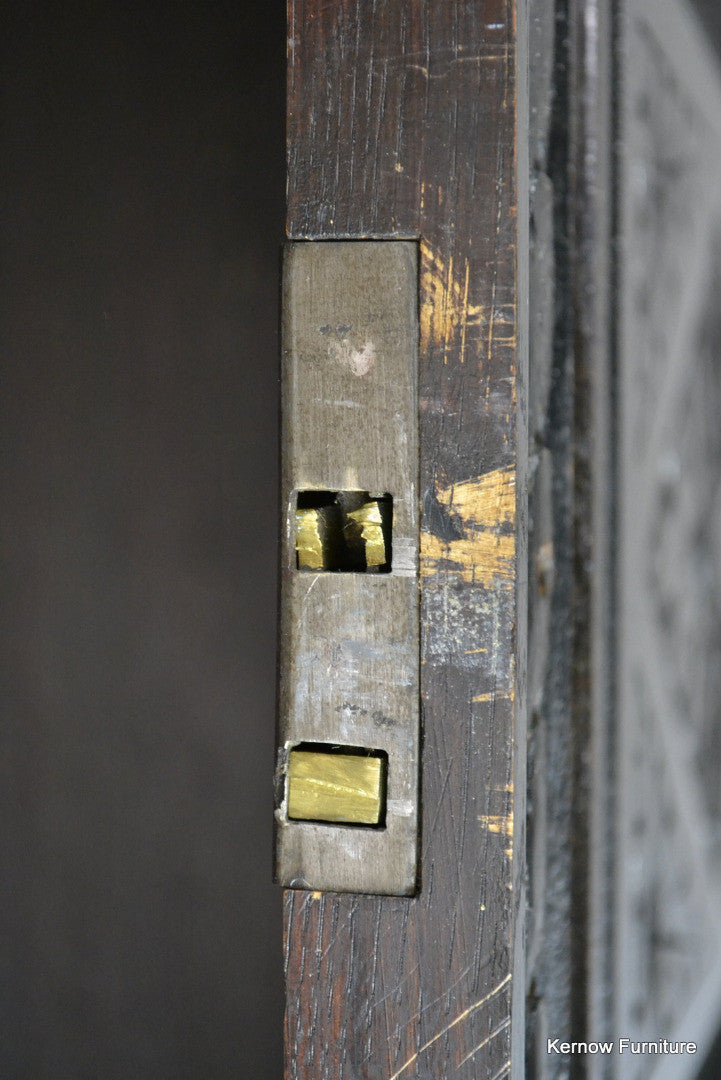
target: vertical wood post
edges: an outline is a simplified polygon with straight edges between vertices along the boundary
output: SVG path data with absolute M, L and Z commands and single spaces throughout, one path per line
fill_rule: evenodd
M 291 239 L 416 238 L 420 241 L 420 387 L 422 811 L 421 886 L 414 899 L 288 891 L 284 908 L 287 971 L 286 1076 L 289 1080 L 472 1080 L 523 1076 L 523 1015 L 522 934 L 525 797 L 526 420 L 525 409 L 527 198 L 527 117 L 525 4 L 501 0 L 336 0 L 291 0 L 289 8 L 288 234 Z

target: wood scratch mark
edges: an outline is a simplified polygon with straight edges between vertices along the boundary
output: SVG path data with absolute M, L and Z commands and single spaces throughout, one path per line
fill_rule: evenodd
M 420 967 L 421 965 L 419 961 L 407 972 L 401 980 L 379 998 L 374 1001 L 370 1004 L 370 1009 L 371 1011 L 379 1006 L 399 990 L 400 986 L 407 982 Z
M 462 580 L 490 586 L 499 579 L 509 581 L 513 579 L 515 551 L 515 469 L 501 468 L 437 491 L 437 496 L 440 506 L 447 506 L 460 521 L 462 532 L 461 538 L 447 540 L 427 532 L 421 533 L 421 568 L 423 576 L 434 575 L 442 570 L 457 572 Z
M 466 1009 L 411 1056 L 397 1072 L 392 1075 L 388 1080 L 397 1080 L 419 1057 L 423 1053 L 442 1038 L 451 1030 L 496 996 L 511 980 L 510 972 L 494 989 Z
M 326 946 L 318 957 L 318 964 L 320 964 L 333 949 L 336 941 L 336 935 L 339 930 L 344 930 L 350 921 L 350 917 L 347 913 L 339 927 L 337 920 L 337 914 L 334 909 L 334 915 L 332 931 L 330 935 Z
M 453 761 L 451 760 L 442 783 L 440 792 L 438 796 L 436 809 L 433 820 L 430 827 L 429 835 L 433 836 L 435 832 L 435 829 L 441 810 L 443 799 L 453 765 Z
M 427 576 L 433 576 L 445 570 L 456 572 L 462 580 L 491 587 L 499 579 L 511 580 L 513 573 L 513 561 L 515 553 L 514 536 L 498 537 L 490 533 L 482 533 L 472 540 L 444 541 L 424 532 L 421 537 L 423 568 L 422 573 Z
M 466 264 L 464 288 L 462 311 L 462 329 L 460 359 L 461 364 L 465 362 L 466 340 L 466 336 L 468 324 L 469 293 L 470 271 L 470 263 L 466 258 Z
M 494 1038 L 500 1033 L 510 1027 L 510 1016 L 503 1021 L 471 1051 L 459 1062 L 458 1069 L 474 1056 L 480 1050 L 487 1045 Z M 507 1067 L 504 1064 L 504 1069 Z
M 515 689 L 512 685 L 504 689 L 497 688 L 492 691 L 473 696 L 471 700 L 479 703 L 495 701 L 501 698 L 508 698 L 512 703 L 515 699 Z
M 482 327 L 485 321 L 483 306 L 470 303 L 469 295 L 471 290 L 470 261 L 464 258 L 460 272 L 451 255 L 446 263 L 440 255 L 422 244 L 420 321 L 422 341 L 443 349 L 443 363 L 447 364 L 451 350 L 458 343 L 461 363 L 465 363 L 468 329 L 474 327 Z M 437 191 L 438 198 L 443 197 L 440 187 Z M 425 196 L 424 187 L 421 197 L 423 203 Z
M 424 1004 L 422 1008 L 412 1014 L 406 1022 L 406 1027 L 417 1020 L 450 994 L 463 980 L 473 968 L 473 961 L 464 968 L 456 979 L 439 995 Z M 395 1029 L 392 1038 L 397 1041 L 399 1033 L 403 1025 L 399 1024 Z M 485 911 L 485 905 L 481 906 Z
M 443 348 L 443 363 L 447 366 L 448 358 L 448 349 L 452 335 L 452 331 L 454 310 L 450 302 L 450 295 L 452 290 L 449 283 L 453 281 L 453 256 L 451 255 L 449 259 L 446 280 L 441 293 L 441 318 L 440 323 Z
M 439 502 L 447 504 L 456 513 L 460 515 L 464 523 L 484 528 L 488 528 L 513 523 L 515 512 L 515 470 L 511 468 L 500 468 L 438 490 Z
M 489 832 L 505 836 L 511 838 L 513 837 L 514 826 L 513 809 L 506 815 L 478 815 L 477 820 L 483 824 Z
M 430 72 L 426 65 L 415 63 L 405 63 L 404 66 L 406 71 L 417 71 L 428 81 L 447 81 L 450 73 L 448 69 L 454 65 L 463 64 L 472 64 L 480 68 L 486 63 L 507 63 L 508 59 L 509 47 L 493 43 L 481 55 L 455 56 L 448 60 L 448 68 L 444 67 L 439 72 Z M 395 61 L 408 59 L 404 57 L 391 57 L 383 62 L 384 67 L 391 67 Z

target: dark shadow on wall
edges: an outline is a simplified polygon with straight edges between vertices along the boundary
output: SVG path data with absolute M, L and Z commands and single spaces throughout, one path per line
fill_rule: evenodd
M 277 270 L 283 223 L 284 10 L 279 2 L 14 4 L 4 12 L 2 43 L 2 398 L 0 428 L 3 583 L 0 748 L 0 929 L 0 1076 L 5 1080 L 183 1080 L 277 1079 L 281 1074 L 282 998 L 280 892 L 270 884 L 275 673 L 277 368 Z
M 721 5 L 719 5 L 718 0 L 692 0 L 692 6 L 696 8 L 708 35 L 711 43 L 716 49 L 719 54 L 721 54 Z

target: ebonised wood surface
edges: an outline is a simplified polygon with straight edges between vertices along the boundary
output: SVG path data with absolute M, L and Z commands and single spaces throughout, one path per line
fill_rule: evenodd
M 525 528 L 524 320 L 527 205 L 525 8 L 502 1 L 378 5 L 370 0 L 324 5 L 311 1 L 290 3 L 288 140 L 290 238 L 419 237 L 421 244 L 420 430 L 421 522 L 421 692 L 423 713 L 421 890 L 412 901 L 291 891 L 286 894 L 286 1075 L 289 1080 L 374 1080 L 523 1075 L 523 979 L 515 997 L 511 991 L 522 938 L 520 922 L 524 832 Z

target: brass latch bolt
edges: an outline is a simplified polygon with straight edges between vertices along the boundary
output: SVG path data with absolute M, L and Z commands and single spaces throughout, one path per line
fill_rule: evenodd
M 360 491 L 300 491 L 298 495 L 296 514 L 296 555 L 298 569 L 305 570 L 347 572 L 391 572 L 393 498 L 389 494 L 374 495 Z
M 348 748 L 295 748 L 290 752 L 287 773 L 288 795 L 288 817 L 293 820 L 362 824 L 372 826 L 382 826 L 385 813 L 386 755 Z

